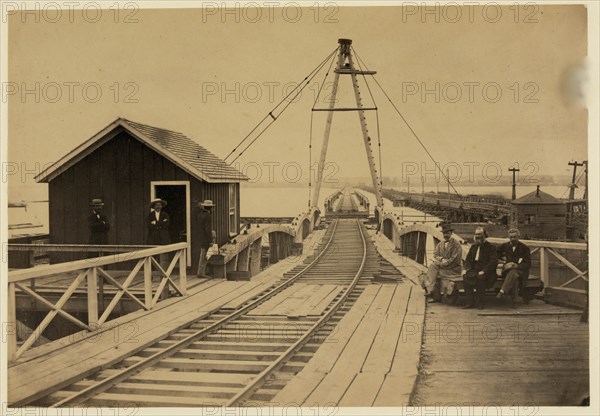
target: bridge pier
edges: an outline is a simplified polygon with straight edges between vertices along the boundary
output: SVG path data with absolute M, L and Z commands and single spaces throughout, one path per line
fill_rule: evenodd
M 249 270 L 252 277 L 260 272 L 261 253 L 262 245 L 261 247 L 262 239 L 263 238 L 259 238 L 253 242 L 250 247 L 249 260 Z
M 236 270 L 239 271 L 248 271 L 249 269 L 250 255 L 250 246 L 249 246 L 240 251 L 240 252 L 237 256 L 237 266 Z

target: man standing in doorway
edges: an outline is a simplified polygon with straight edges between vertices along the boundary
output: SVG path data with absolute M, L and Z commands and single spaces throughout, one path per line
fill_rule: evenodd
M 473 308 L 477 305 L 479 309 L 483 309 L 485 301 L 485 290 L 493 285 L 496 279 L 497 255 L 496 249 L 491 243 L 487 241 L 487 231 L 482 227 L 478 227 L 475 231 L 474 242 L 469 251 L 465 260 L 466 273 L 463 278 L 463 284 L 467 300 L 467 304 L 462 308 Z M 477 298 L 475 299 L 475 289 L 477 293 Z
M 215 241 L 213 233 L 211 209 L 215 206 L 212 200 L 205 200 L 199 204 L 200 208 L 196 216 L 199 232 L 199 240 L 200 250 L 197 274 L 199 276 L 205 276 L 207 263 L 208 261 L 206 257 L 208 250 Z
M 161 209 L 167 205 L 167 201 L 157 198 L 152 200 L 150 204 L 151 208 L 151 212 L 149 214 L 147 219 L 148 233 L 148 245 L 166 245 L 170 244 L 170 231 L 169 233 L 170 219 L 168 214 Z M 168 259 L 168 253 L 162 253 L 159 257 L 159 261 L 162 268 L 166 270 Z

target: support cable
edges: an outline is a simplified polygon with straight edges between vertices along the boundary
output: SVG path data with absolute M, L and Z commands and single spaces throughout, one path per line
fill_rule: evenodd
M 311 111 L 310 122 L 309 150 L 309 167 L 308 172 L 309 176 L 308 191 L 309 194 L 308 199 L 308 207 L 310 211 L 311 205 L 311 194 L 312 178 L 311 174 L 312 164 L 312 149 L 313 127 L 313 121 L 314 111 Z M 332 54 L 330 64 L 325 74 L 321 85 L 318 91 L 316 96 L 311 110 L 314 110 L 319 99 L 321 92 L 323 89 L 334 62 L 335 60 L 335 54 Z
M 232 160 L 227 163 L 231 164 L 237 160 L 248 148 L 254 144 L 259 137 L 278 119 L 289 106 L 296 99 L 315 76 L 323 67 L 332 56 L 337 52 L 338 48 L 337 48 L 332 52 L 315 68 L 289 93 L 268 113 L 260 121 L 229 154 L 225 157 L 225 161 L 233 155 L 240 146 L 245 143 L 257 129 L 270 117 L 271 119 L 268 123 L 249 144 L 245 146 L 241 152 Z M 285 104 L 281 110 L 277 110 L 284 102 Z M 288 102 L 287 99 L 293 95 L 293 96 Z
M 390 103 L 397 113 L 402 119 L 411 132 L 412 134 L 422 147 L 433 162 L 437 169 L 448 183 L 453 190 L 460 199 L 463 200 L 463 196 L 459 193 L 449 179 L 445 174 L 436 161 L 433 156 L 424 144 L 416 133 L 403 115 L 377 80 L 374 75 L 370 75 L 374 78 L 373 79 Z M 363 62 L 364 67 L 368 72 L 368 68 L 364 62 L 356 52 L 355 55 L 359 61 Z
M 383 176 L 382 167 L 381 144 L 380 126 L 378 112 L 378 107 L 369 85 L 366 77 L 364 73 L 362 75 L 365 84 L 372 100 L 375 108 L 377 133 L 378 145 L 379 169 L 379 184 L 382 190 L 383 188 Z M 357 63 L 361 73 L 363 70 L 360 59 L 356 53 L 355 49 L 351 45 L 351 49 L 354 55 L 357 56 Z

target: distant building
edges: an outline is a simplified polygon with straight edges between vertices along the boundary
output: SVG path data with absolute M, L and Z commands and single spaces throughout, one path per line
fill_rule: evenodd
M 510 215 L 510 225 L 519 228 L 523 238 L 536 239 L 559 240 L 565 240 L 567 236 L 567 217 L 566 204 L 562 201 L 540 190 L 538 185 L 537 190 L 511 202 Z
M 183 134 L 119 118 L 38 175 L 35 181 L 49 184 L 49 230 L 51 243 L 72 243 L 87 244 L 89 240 L 87 217 L 90 211 L 89 201 L 94 198 L 101 198 L 105 204 L 104 211 L 111 226 L 108 236 L 108 243 L 118 245 L 135 245 L 146 244 L 147 230 L 146 219 L 150 210 L 149 203 L 154 198 L 162 198 L 168 203 L 164 210 L 169 213 L 171 220 L 170 234 L 172 242 L 187 242 L 191 249 L 188 253 L 188 267 L 197 263 L 197 245 L 194 216 L 198 201 L 212 199 L 216 205 L 213 211 L 213 224 L 219 245 L 228 242 L 231 236 L 238 234 L 240 226 L 240 206 L 239 183 L 248 179 L 235 169 Z

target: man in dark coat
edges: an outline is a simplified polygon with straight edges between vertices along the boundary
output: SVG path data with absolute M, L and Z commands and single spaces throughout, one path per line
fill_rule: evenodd
M 519 241 L 520 233 L 517 228 L 511 228 L 508 232 L 509 241 L 500 245 L 497 251 L 497 255 L 500 260 L 504 262 L 503 270 L 504 282 L 497 297 L 501 298 L 506 294 L 511 293 L 511 306 L 515 309 L 516 303 L 517 293 L 520 292 L 521 296 L 526 304 L 530 301 L 526 289 L 526 283 L 529 275 L 529 271 L 531 264 L 531 258 L 530 249 L 523 243 Z
M 148 245 L 163 245 L 170 244 L 170 231 L 169 233 L 170 220 L 169 216 L 166 212 L 162 211 L 162 208 L 167 205 L 167 202 L 159 198 L 158 198 L 151 201 L 151 211 L 147 217 L 148 235 L 147 241 Z
M 467 303 L 463 308 L 473 308 L 477 305 L 479 309 L 483 309 L 485 301 L 485 291 L 487 287 L 492 287 L 496 279 L 497 255 L 496 249 L 492 244 L 487 241 L 487 231 L 482 227 L 478 227 L 475 231 L 474 242 L 469 251 L 465 260 L 466 273 L 463 278 L 463 283 L 465 292 L 467 299 Z M 477 299 L 475 299 L 474 289 L 477 293 Z
M 90 232 L 89 239 L 89 245 L 104 245 L 108 244 L 108 232 L 110 228 L 106 215 L 102 214 L 104 204 L 101 199 L 93 199 L 91 203 L 92 211 L 88 216 L 88 223 Z
M 198 276 L 205 276 L 206 265 L 208 261 L 206 257 L 208 249 L 214 242 L 211 211 L 214 206 L 212 200 L 205 200 L 198 205 L 200 205 L 200 209 L 197 214 L 196 218 L 199 232 L 198 230 L 200 250 L 198 268 L 197 272 Z
M 148 245 L 165 245 L 170 244 L 170 233 L 169 229 L 170 223 L 170 218 L 168 214 L 161 209 L 167 205 L 167 201 L 158 198 L 151 200 L 151 211 L 148 216 L 147 220 L 148 232 Z M 159 263 L 165 271 L 168 267 L 169 253 L 163 253 L 159 255 Z

